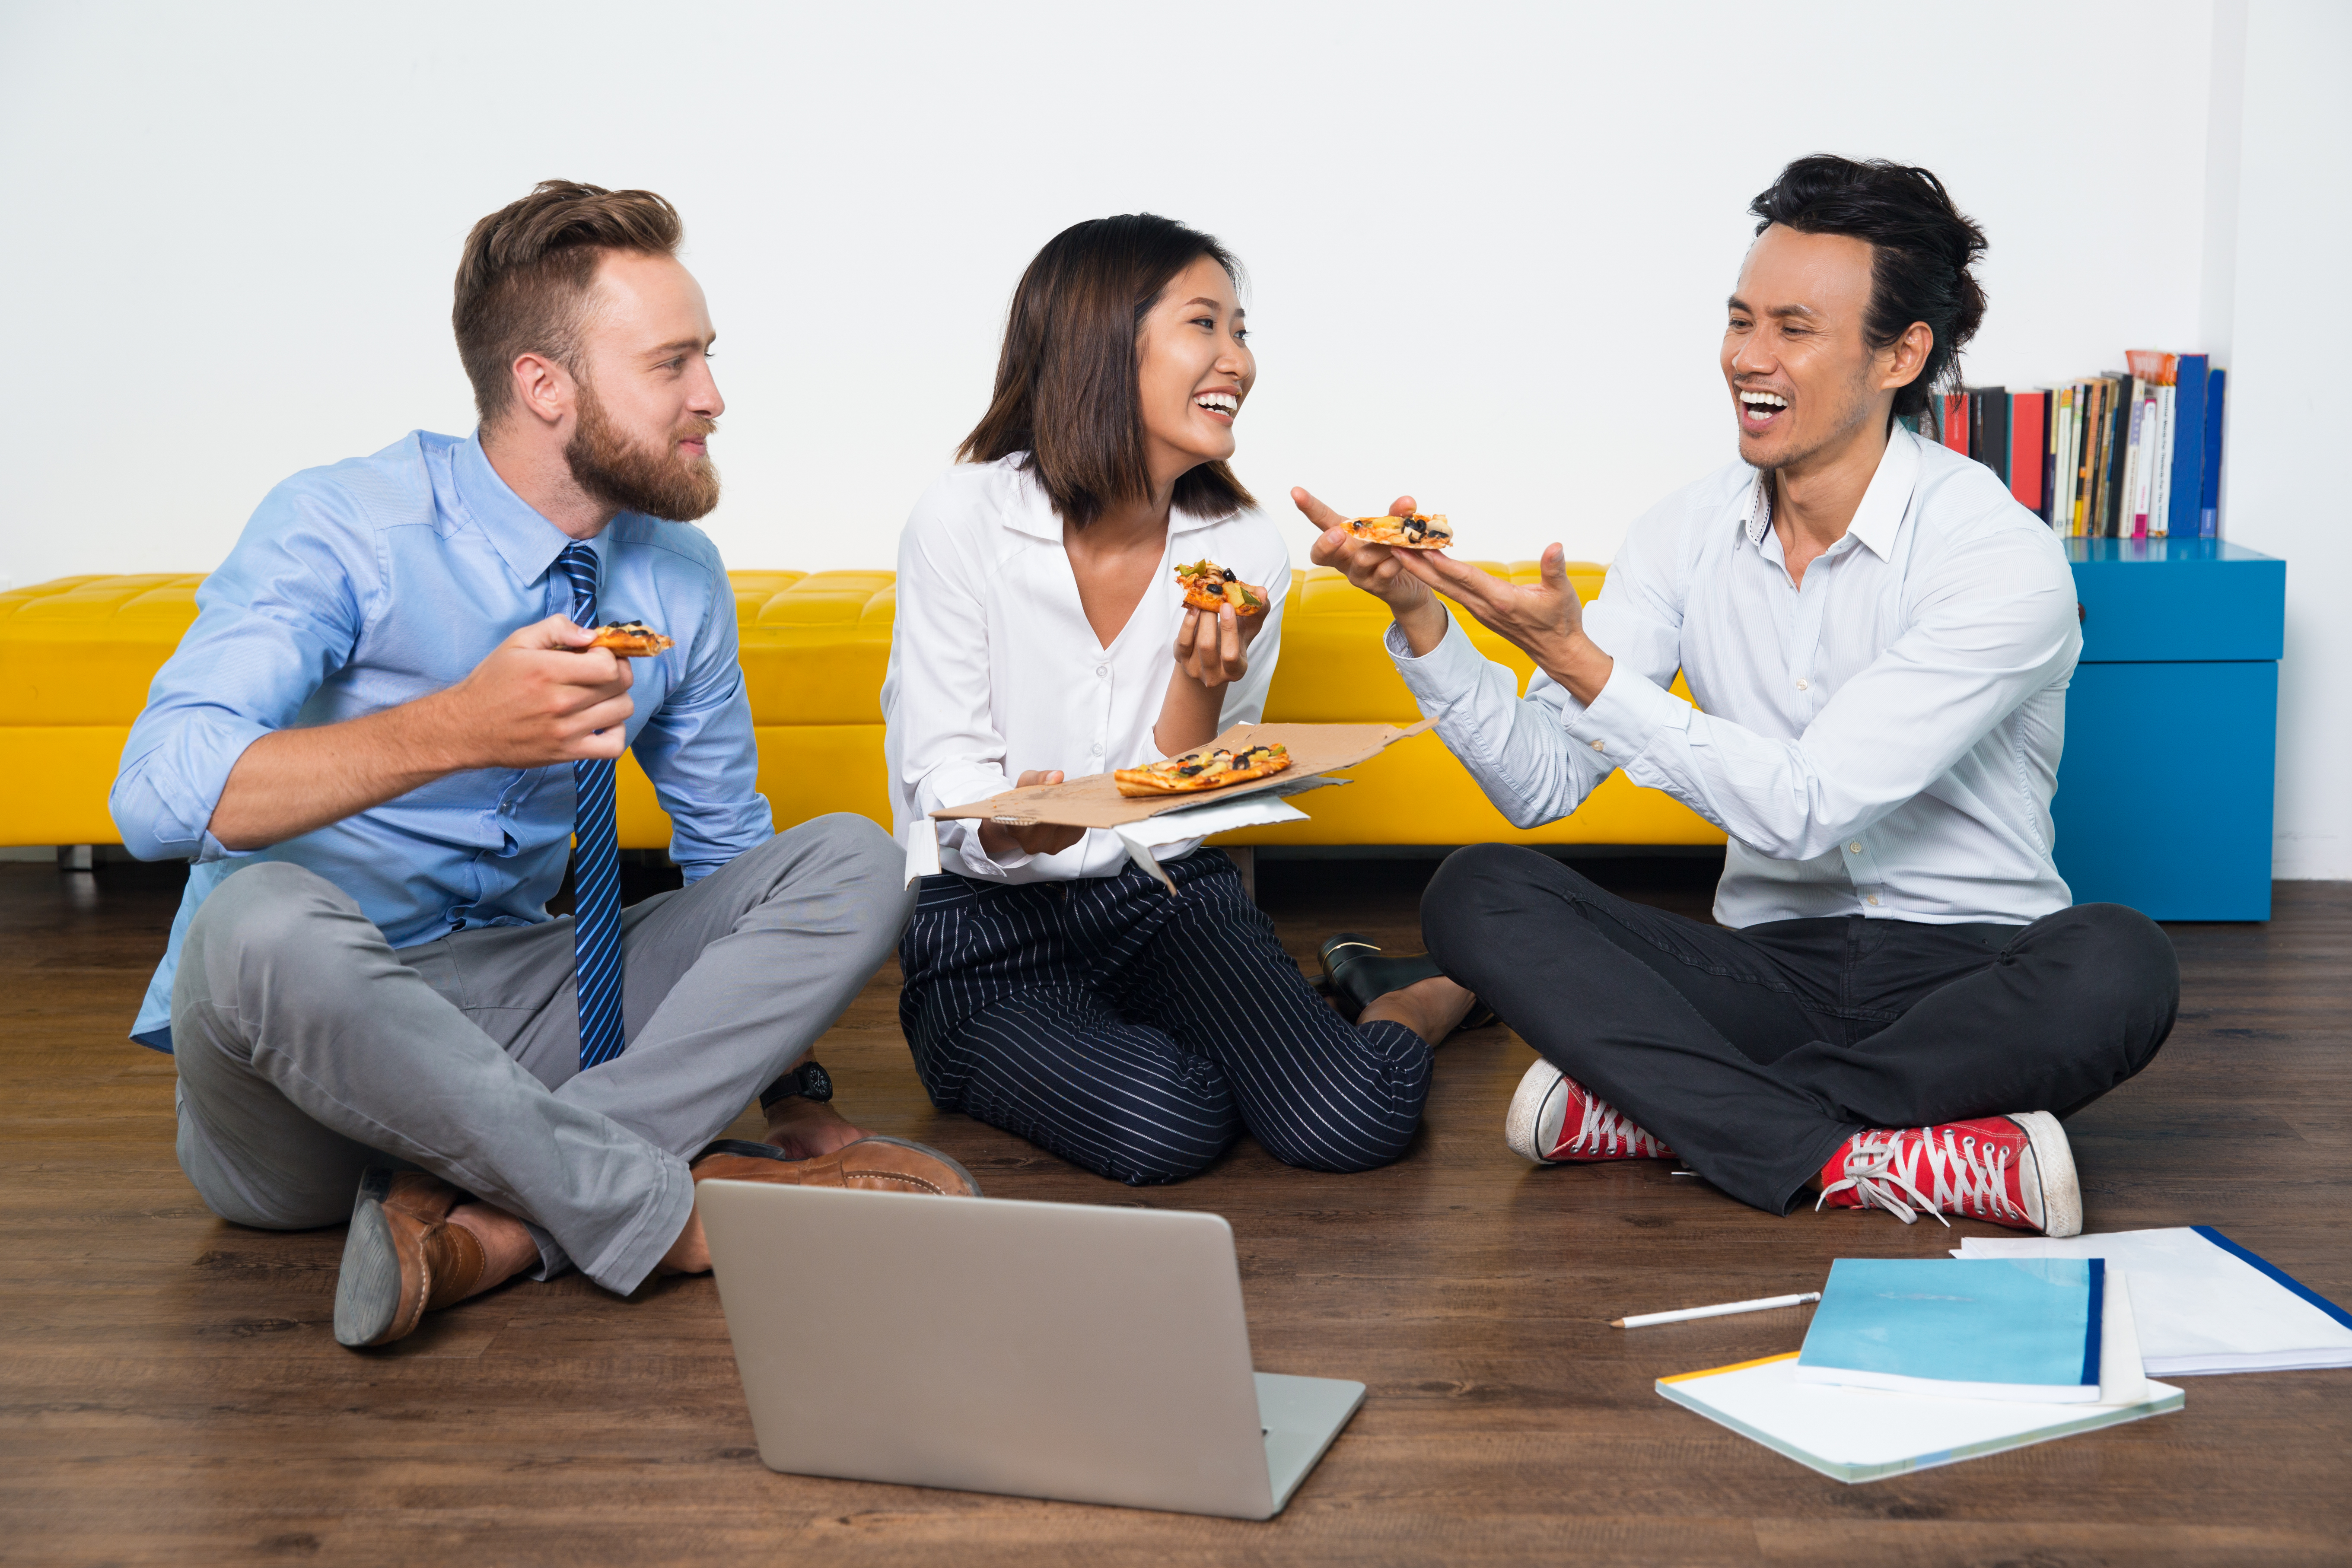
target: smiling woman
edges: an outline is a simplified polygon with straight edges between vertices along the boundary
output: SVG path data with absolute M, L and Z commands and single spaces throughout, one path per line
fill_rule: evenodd
M 1277 653 L 1289 562 L 1282 539 L 1226 466 L 1255 375 L 1231 255 L 1210 236 L 1149 214 L 1075 225 L 1041 250 L 1015 291 L 991 405 L 951 470 L 919 502 L 901 540 L 894 640 L 882 700 L 898 830 L 908 838 L 932 811 L 984 798 L 1012 785 L 1150 766 L 1260 716 Z M 1172 1182 L 1204 1168 L 1245 1130 L 1284 1162 L 1325 1170 L 1364 1170 L 1399 1158 L 1419 1124 L 1433 1044 L 1460 1021 L 1462 1006 L 1410 999 L 1352 1026 L 1310 989 L 1223 853 L 1190 840 L 1158 850 L 1177 896 L 1134 865 L 1110 832 L 954 821 L 937 824 L 942 874 L 925 879 L 902 948 L 901 1022 L 933 1102 L 1017 1133 L 1102 1175 L 1132 1183 Z M 1181 571 L 1221 584 L 1206 608 L 1188 608 Z
M 984 464 L 1016 455 L 1037 475 L 1061 517 L 1084 529 L 1110 507 L 1150 500 L 1156 458 L 1189 449 L 1194 460 L 1177 468 L 1168 502 L 1187 512 L 1207 513 L 1255 504 L 1225 463 L 1235 448 L 1231 428 L 1255 373 L 1236 291 L 1240 265 L 1215 238 L 1153 215 L 1139 213 L 1078 224 L 1056 237 L 1034 258 L 1019 284 L 1007 328 L 990 408 L 958 452 L 967 461 Z

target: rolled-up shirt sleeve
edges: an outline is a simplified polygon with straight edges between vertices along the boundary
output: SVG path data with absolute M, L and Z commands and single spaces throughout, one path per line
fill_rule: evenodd
M 230 773 L 249 744 L 293 722 L 314 691 L 352 657 L 366 611 L 359 597 L 376 577 L 364 531 L 352 529 L 332 499 L 289 482 L 265 499 L 226 561 L 197 590 L 198 616 L 151 686 L 147 705 L 131 730 L 109 805 L 125 846 L 141 859 L 189 858 L 202 863 L 233 856 L 208 830 Z

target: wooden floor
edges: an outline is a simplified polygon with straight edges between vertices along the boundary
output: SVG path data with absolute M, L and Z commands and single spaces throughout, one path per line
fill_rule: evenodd
M 2352 1372 L 2191 1378 L 2183 1414 L 1905 1478 L 1851 1488 L 1820 1477 L 1657 1397 L 1652 1379 L 1795 1348 L 1801 1311 L 1623 1332 L 1604 1326 L 1622 1312 L 1816 1288 L 1836 1255 L 1935 1257 L 1967 1230 L 1851 1214 L 1768 1218 L 1654 1163 L 1533 1171 L 1503 1148 L 1502 1108 L 1531 1053 L 1498 1028 L 1446 1046 L 1420 1145 L 1392 1169 L 1343 1178 L 1284 1170 L 1248 1145 L 1190 1184 L 1137 1193 L 1105 1184 L 923 1100 L 894 1020 L 895 973 L 877 978 L 821 1049 L 855 1118 L 945 1147 L 1001 1196 L 1216 1210 L 1235 1228 L 1260 1368 L 1365 1380 L 1370 1399 L 1281 1519 L 1253 1524 L 778 1476 L 760 1466 L 710 1281 L 666 1281 L 625 1302 L 576 1279 L 510 1287 L 442 1314 L 388 1353 L 341 1351 L 328 1328 L 341 1231 L 273 1235 L 227 1226 L 204 1212 L 173 1163 L 172 1063 L 121 1038 L 166 933 L 176 889 L 144 868 L 79 875 L 0 865 L 0 1560 L 9 1563 L 1800 1563 L 2231 1564 L 2352 1561 Z M 2182 1024 L 2152 1068 L 2072 1124 L 2092 1230 L 2212 1222 L 2338 1300 L 2352 1300 L 2352 884 L 2282 884 L 2270 925 L 2175 927 L 2186 979 Z M 1260 893 L 1297 954 L 1339 923 L 1414 945 L 1414 898 L 1428 865 L 1318 863 L 1264 867 Z M 1601 868 L 1634 895 L 1703 912 L 1705 866 L 1622 862 Z

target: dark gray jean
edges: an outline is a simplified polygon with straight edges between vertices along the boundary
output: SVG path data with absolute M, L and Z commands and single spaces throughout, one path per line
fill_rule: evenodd
M 1910 1128 L 2032 1110 L 2068 1115 L 2145 1068 L 2170 1031 L 2179 1006 L 2179 967 L 2169 939 L 2147 917 L 2117 904 L 2074 905 L 2026 925 L 1927 923 L 1856 916 L 1775 921 L 1734 931 L 1617 898 L 1551 858 L 1518 847 L 1480 846 L 1449 857 L 1425 891 L 1421 910 L 1426 945 L 1451 978 L 1473 990 L 1546 1059 L 1632 1118 L 1719 1188 L 1760 1209 L 1785 1214 L 1832 1154 L 1860 1128 Z

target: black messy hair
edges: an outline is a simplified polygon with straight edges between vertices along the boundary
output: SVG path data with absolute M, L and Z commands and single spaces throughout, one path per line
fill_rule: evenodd
M 1919 374 L 1895 393 L 1894 414 L 1899 417 L 1921 413 L 1937 386 L 1958 381 L 1958 355 L 1983 321 L 1987 297 L 1969 269 L 1988 247 L 1982 227 L 1958 210 L 1942 183 L 1929 170 L 1880 160 L 1859 162 L 1832 154 L 1812 154 L 1791 162 L 1750 205 L 1759 236 L 1775 223 L 1801 233 L 1842 235 L 1864 240 L 1873 247 L 1873 289 L 1863 331 L 1874 352 L 1890 346 L 1916 321 L 1927 324 L 1935 341 Z

